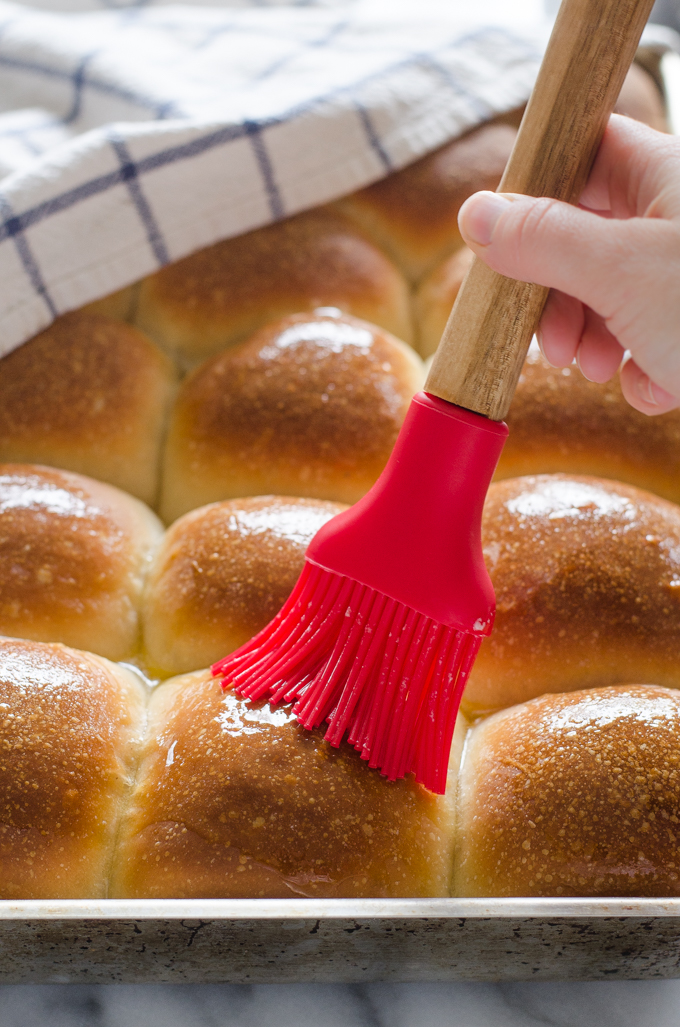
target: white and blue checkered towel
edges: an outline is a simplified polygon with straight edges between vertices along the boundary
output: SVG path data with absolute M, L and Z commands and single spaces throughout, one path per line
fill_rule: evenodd
M 353 0 L 207 0 L 211 5 L 170 5 L 163 0 L 33 0 L 40 8 L 0 0 L 0 357 L 66 311 L 110 293 L 199 248 L 348 193 L 406 164 L 494 114 L 513 107 L 527 99 L 548 32 L 543 0 Z
M 208 0 L 209 4 L 176 6 L 155 0 L 33 0 L 40 8 L 0 0 L 0 356 L 25 341 L 63 312 L 110 293 L 199 248 L 348 193 L 408 163 L 492 115 L 520 104 L 529 94 L 547 32 L 542 0 L 290 0 Z
M 0 357 L 37 332 L 59 314 L 107 294 L 196 249 L 352 191 L 404 165 L 479 122 L 526 99 L 534 79 L 545 30 L 541 28 L 541 0 L 331 0 L 222 6 L 136 4 L 95 9 L 98 0 L 42 0 L 42 4 L 79 6 L 81 10 L 48 10 L 0 0 Z
M 494 114 L 522 103 L 529 94 L 547 32 L 543 0 L 349 0 L 207 0 L 210 5 L 171 6 L 164 0 L 33 0 L 37 7 L 0 0 L 0 357 L 63 313 L 107 294 L 196 249 L 350 192 L 404 165 Z

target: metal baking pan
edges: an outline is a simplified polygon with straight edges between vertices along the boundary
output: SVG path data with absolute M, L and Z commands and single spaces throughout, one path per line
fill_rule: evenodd
M 92 900 L 0 902 L 0 983 L 220 983 L 352 982 L 385 981 L 475 981 L 656 979 L 680 977 L 680 899 L 508 899 L 272 900 Z

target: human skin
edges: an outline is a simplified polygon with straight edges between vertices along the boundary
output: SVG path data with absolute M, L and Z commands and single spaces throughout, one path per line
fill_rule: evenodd
M 660 414 L 680 405 L 680 140 L 623 117 L 612 115 L 578 207 L 552 199 L 486 192 L 476 193 L 465 202 L 459 214 L 459 228 L 467 245 L 493 269 L 511 278 L 537 283 L 551 289 L 537 335 L 546 359 L 555 367 L 568 366 L 575 359 L 587 379 L 602 383 L 613 377 L 628 351 L 620 373 L 624 396 L 633 407 L 647 414 Z

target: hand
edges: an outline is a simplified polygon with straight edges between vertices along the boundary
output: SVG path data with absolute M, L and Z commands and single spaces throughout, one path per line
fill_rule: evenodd
M 630 405 L 647 414 L 660 414 L 680 405 L 680 140 L 614 114 L 609 123 L 578 208 L 552 199 L 480 192 L 465 201 L 459 213 L 460 230 L 468 246 L 491 267 L 506 276 L 551 287 L 537 337 L 546 358 L 553 366 L 568 366 L 575 357 L 585 377 L 595 382 L 607 382 L 616 372 L 626 350 L 632 354 L 621 369 L 621 387 Z

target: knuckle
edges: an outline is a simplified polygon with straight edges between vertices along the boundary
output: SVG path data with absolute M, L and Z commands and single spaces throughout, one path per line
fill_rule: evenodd
M 557 201 L 547 198 L 539 198 L 528 204 L 522 204 L 523 210 L 519 210 L 518 243 L 522 246 L 532 246 L 541 241 L 544 236 L 552 234 L 554 228 L 553 221 L 553 215 L 556 207 Z
M 544 262 L 546 246 L 549 246 L 554 235 L 554 218 L 553 214 L 557 201 L 546 198 L 526 198 L 514 202 L 502 230 L 502 245 L 508 266 L 522 269 L 528 280 L 534 280 Z

